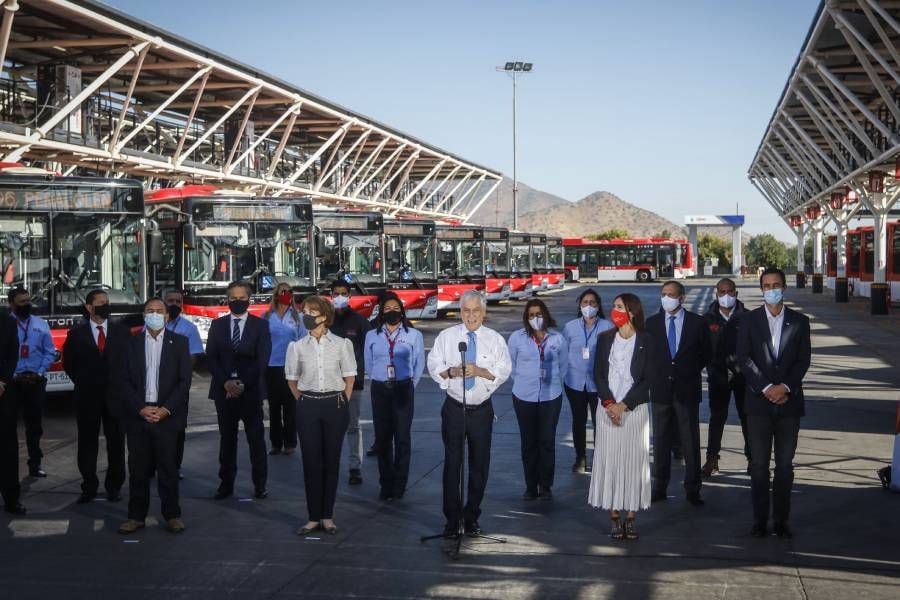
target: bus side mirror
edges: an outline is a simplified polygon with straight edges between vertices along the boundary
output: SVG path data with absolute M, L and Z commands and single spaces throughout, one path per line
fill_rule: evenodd
M 318 258 L 324 257 L 325 253 L 326 239 L 324 233 L 319 233 L 315 235 L 315 256 Z
M 148 245 L 148 261 L 150 264 L 157 265 L 162 263 L 162 232 L 158 230 L 152 230 L 147 233 Z
M 196 226 L 192 223 L 185 223 L 183 227 L 183 242 L 185 247 L 192 249 L 195 247 L 196 239 Z

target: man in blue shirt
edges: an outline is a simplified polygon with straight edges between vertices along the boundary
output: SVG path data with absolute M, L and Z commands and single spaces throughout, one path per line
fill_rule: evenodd
M 55 359 L 57 353 L 53 343 L 49 326 L 45 320 L 32 314 L 32 304 L 29 292 L 21 287 L 15 287 L 7 294 L 11 313 L 16 322 L 19 345 L 19 356 L 9 392 L 23 408 L 23 413 L 28 454 L 29 477 L 46 477 L 46 472 L 40 467 L 43 456 L 40 446 L 42 434 L 42 414 L 46 385 L 46 372 Z

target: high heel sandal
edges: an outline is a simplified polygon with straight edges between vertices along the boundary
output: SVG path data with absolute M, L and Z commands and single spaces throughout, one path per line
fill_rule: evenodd
M 622 522 L 620 517 L 611 517 L 611 523 L 610 538 L 617 540 L 622 540 L 624 537 L 624 531 L 622 526 Z
M 624 524 L 624 535 L 625 539 L 630 540 L 637 540 L 639 536 L 638 535 L 635 528 L 635 518 L 626 518 Z

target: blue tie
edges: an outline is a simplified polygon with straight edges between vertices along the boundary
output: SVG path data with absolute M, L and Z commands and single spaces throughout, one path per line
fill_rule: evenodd
M 466 364 L 475 364 L 476 360 L 476 337 L 474 332 L 468 332 L 468 343 L 465 355 Z M 473 388 L 475 384 L 475 377 L 466 377 L 464 383 L 465 389 L 469 390 Z
M 669 317 L 668 338 L 668 346 L 671 359 L 675 357 L 677 350 L 675 322 L 675 317 L 671 316 Z
M 240 341 L 240 336 L 239 319 L 232 319 L 233 323 L 232 344 L 233 348 L 237 347 Z

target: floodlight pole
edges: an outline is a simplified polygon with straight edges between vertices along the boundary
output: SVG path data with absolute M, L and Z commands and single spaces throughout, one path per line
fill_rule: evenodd
M 513 177 L 513 186 L 512 190 L 513 198 L 513 230 L 518 230 L 518 189 L 517 166 L 517 78 L 518 74 L 531 72 L 532 68 L 532 63 L 518 62 L 507 62 L 505 66 L 499 66 L 495 69 L 499 72 L 505 72 L 512 78 L 513 86 Z

